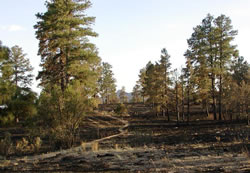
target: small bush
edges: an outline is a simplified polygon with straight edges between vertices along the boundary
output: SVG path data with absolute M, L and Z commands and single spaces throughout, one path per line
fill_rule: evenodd
M 7 126 L 13 123 L 15 119 L 15 116 L 11 113 L 7 113 L 9 114 L 5 116 L 1 116 L 0 119 L 0 124 L 3 126 Z
M 114 110 L 116 114 L 120 115 L 124 115 L 127 114 L 128 111 L 125 105 L 121 103 L 119 104 L 118 104 L 117 108 Z
M 34 140 L 32 145 L 33 145 L 34 152 L 38 152 L 40 150 L 42 143 L 42 139 L 41 141 L 40 137 L 36 137 Z
M 11 134 L 9 133 L 5 133 L 4 137 L 5 135 L 4 140 L 3 138 L 0 142 L 0 154 L 4 156 L 7 156 L 12 152 L 13 146 L 11 139 Z
M 53 86 L 53 88 L 48 88 L 43 91 L 40 96 L 38 106 L 38 115 L 40 118 L 40 127 L 44 127 L 42 128 L 47 130 L 44 131 L 44 136 L 49 138 L 52 149 L 56 149 L 69 148 L 73 146 L 78 138 L 79 134 L 79 127 L 85 115 L 89 112 L 93 111 L 93 107 L 95 107 L 95 98 L 91 98 L 84 88 L 85 88 L 81 83 L 76 81 L 67 87 L 63 93 L 58 86 Z
M 26 138 L 22 138 L 22 139 L 16 142 L 15 150 L 17 154 L 22 154 L 30 150 L 29 142 Z
M 25 138 L 23 138 L 20 140 L 16 142 L 15 150 L 16 154 L 22 154 L 29 153 L 38 152 L 40 150 L 42 143 L 42 139 L 41 141 L 40 137 L 36 137 L 36 138 L 29 140 Z

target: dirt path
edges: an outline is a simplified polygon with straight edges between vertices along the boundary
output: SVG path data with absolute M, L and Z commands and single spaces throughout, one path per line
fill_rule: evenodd
M 179 128 L 173 128 L 171 124 L 152 124 L 152 126 L 145 126 L 144 123 L 134 123 L 115 117 L 109 116 L 109 118 L 120 122 L 119 124 L 124 124 L 119 129 L 119 133 L 115 135 L 110 136 L 88 142 L 81 146 L 66 150 L 35 156 L 22 158 L 5 162 L 0 164 L 0 172 L 77 172 L 177 172 L 179 173 L 188 172 L 250 172 L 250 145 L 249 138 L 250 127 L 242 125 L 232 126 L 209 126 L 203 123 L 194 126 L 190 126 Z M 105 148 L 100 147 L 102 150 L 95 150 L 93 146 L 98 145 L 107 147 Z M 231 142 L 231 137 L 236 138 Z M 119 147 L 114 147 L 114 145 L 119 145 Z M 221 137 L 217 140 L 215 137 Z M 123 147 L 124 143 L 127 147 Z M 131 146 L 136 144 L 138 146 Z
M 127 133 L 126 129 L 129 125 L 128 121 L 123 120 L 119 118 L 107 115 L 105 116 L 109 116 L 107 117 L 114 119 L 123 123 L 125 125 L 121 127 L 120 126 L 119 131 L 121 133 L 109 136 L 99 139 L 94 140 L 90 142 L 84 143 L 84 149 L 80 146 L 68 149 L 55 152 L 53 152 L 45 154 L 35 156 L 25 157 L 17 160 L 19 161 L 26 160 L 26 161 L 30 160 L 32 161 L 36 160 L 45 159 L 52 157 L 54 157 L 58 155 L 62 155 L 64 154 L 66 155 L 73 152 L 78 152 L 82 150 L 86 150 L 88 151 L 92 150 L 93 145 L 95 145 L 97 143 L 110 139 L 120 136 L 121 136 Z
M 115 120 L 119 121 L 124 125 L 118 129 L 120 133 L 113 135 L 94 140 L 90 142 L 84 143 L 84 145 L 72 148 L 54 152 L 33 156 L 27 156 L 13 160 L 9 160 L 2 163 L 0 161 L 0 168 L 3 168 L 7 166 L 9 169 L 10 167 L 15 168 L 11 171 L 17 170 L 17 171 L 22 169 L 26 167 L 27 165 L 27 170 L 25 169 L 21 171 L 28 171 L 31 169 L 30 165 L 34 165 L 34 163 L 37 163 L 42 162 L 46 160 L 55 160 L 59 161 L 69 155 L 76 153 L 82 152 L 93 151 L 93 146 L 103 141 L 107 140 L 127 134 L 127 129 L 129 125 L 128 121 L 115 117 L 109 115 L 105 115 L 108 117 Z M 98 124 L 98 122 L 95 123 Z M 22 165 L 24 166 L 19 166 Z

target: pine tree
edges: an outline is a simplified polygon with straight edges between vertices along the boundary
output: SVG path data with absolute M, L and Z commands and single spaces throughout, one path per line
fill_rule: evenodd
M 208 105 L 211 99 L 207 96 L 210 89 L 211 94 L 214 118 L 216 121 L 217 117 L 217 107 L 216 103 L 218 99 L 219 109 L 219 120 L 223 119 L 222 118 L 222 98 L 225 94 L 225 90 L 226 76 L 228 76 L 229 66 L 233 57 L 238 57 L 238 51 L 236 50 L 236 46 L 231 43 L 234 39 L 237 34 L 237 31 L 232 29 L 231 21 L 229 17 L 222 15 L 214 19 L 209 13 L 206 18 L 202 20 L 202 24 L 194 28 L 194 32 L 191 37 L 188 41 L 189 47 L 189 52 L 192 64 L 193 67 L 196 73 L 195 75 L 196 79 L 196 87 L 199 93 L 199 96 L 204 105 L 206 105 L 206 109 L 208 110 L 207 104 Z M 210 82 L 210 86 L 208 85 Z
M 171 85 L 170 74 L 171 63 L 170 62 L 170 56 L 167 51 L 166 48 L 163 48 L 161 51 L 161 58 L 159 62 L 158 75 L 157 75 L 159 80 L 160 100 L 161 108 L 162 106 L 163 116 L 165 116 L 166 109 L 168 109 L 168 106 L 170 102 L 169 94 L 169 86 Z
M 184 73 L 184 77 L 186 85 L 186 90 L 185 88 L 187 100 L 187 120 L 189 123 L 190 117 L 190 102 L 193 91 L 194 85 L 196 82 L 195 80 L 194 69 L 191 61 L 192 57 L 191 56 L 193 55 L 191 51 L 189 50 L 188 49 L 184 55 L 186 59 L 186 67 L 183 69 Z
M 52 0 L 50 1 L 46 1 L 47 12 L 43 13 L 39 13 L 36 15 L 39 20 L 34 27 L 36 30 L 36 36 L 39 41 L 39 50 L 38 54 L 41 55 L 41 63 L 42 71 L 39 72 L 37 79 L 41 79 L 41 85 L 45 86 L 48 84 L 53 84 L 60 85 L 60 87 L 63 92 L 70 82 L 74 80 L 79 80 L 85 85 L 85 89 L 90 90 L 97 87 L 96 86 L 97 70 L 100 60 L 97 55 L 97 51 L 94 44 L 89 42 L 88 38 L 98 36 L 89 26 L 94 22 L 95 18 L 86 16 L 85 12 L 91 5 L 90 1 L 86 0 Z
M 128 102 L 128 98 L 126 94 L 126 90 L 124 86 L 123 86 L 119 94 L 120 102 L 123 103 L 127 103 Z
M 248 81 L 248 72 L 250 67 L 247 61 L 244 60 L 244 57 L 241 56 L 237 57 L 233 60 L 231 67 L 233 81 L 234 80 L 239 86 L 243 80 L 245 83 L 249 83 L 250 81 Z
M 33 79 L 33 75 L 32 74 L 33 68 L 30 64 L 30 63 L 29 59 L 25 58 L 26 54 L 24 54 L 22 48 L 19 47 L 19 46 L 15 46 L 11 48 L 11 53 L 10 60 L 9 60 L 13 67 L 13 82 L 15 83 L 16 87 L 27 87 L 31 85 Z
M 152 104 L 153 110 L 155 110 L 157 115 L 158 108 L 157 106 L 158 100 L 158 96 L 159 88 L 156 86 L 160 86 L 158 84 L 157 78 L 158 76 L 157 69 L 159 66 L 159 64 L 153 64 L 150 62 L 148 62 L 148 64 L 146 66 L 145 86 L 144 91 L 145 89 L 145 94 L 147 97 L 147 103 L 148 103 Z
M 228 70 L 229 64 L 231 61 L 233 56 L 237 56 L 238 53 L 236 49 L 236 46 L 231 43 L 234 39 L 237 34 L 237 31 L 232 29 L 234 27 L 231 25 L 231 21 L 230 18 L 225 16 L 226 15 L 221 15 L 215 19 L 214 22 L 215 27 L 215 31 L 214 31 L 218 54 L 217 61 L 218 59 L 219 77 L 219 98 L 218 96 L 219 104 L 219 120 L 223 119 L 222 118 L 222 106 L 223 86 L 223 77 Z
M 146 93 L 145 88 L 146 90 L 146 80 L 145 82 L 146 76 L 146 69 L 144 68 L 140 70 L 140 71 L 139 77 L 138 84 L 140 87 L 140 95 L 142 96 L 143 102 L 144 103 L 145 103 Z
M 188 39 L 188 43 L 191 55 L 189 56 L 191 59 L 192 64 L 195 72 L 196 72 L 195 76 L 197 83 L 197 88 L 199 92 L 199 97 L 203 100 L 207 106 L 209 101 L 208 96 L 208 91 L 210 90 L 212 98 L 213 111 L 214 119 L 216 120 L 217 119 L 216 112 L 217 108 L 216 107 L 216 74 L 218 73 L 217 58 L 217 51 L 215 43 L 216 43 L 214 38 L 215 36 L 214 32 L 215 30 L 213 24 L 212 26 L 214 18 L 209 13 L 206 18 L 202 20 L 202 24 L 194 28 L 194 31 L 190 39 Z M 210 86 L 208 85 L 210 80 L 211 83 Z
M 91 2 L 88 0 L 51 0 L 46 2 L 47 11 L 44 13 L 39 13 L 36 15 L 39 21 L 37 23 L 34 27 L 36 30 L 36 37 L 39 41 L 39 49 L 38 53 L 41 57 L 41 63 L 40 65 L 42 69 L 36 78 L 41 80 L 40 84 L 43 88 L 42 94 L 39 101 L 39 114 L 45 124 L 47 123 L 47 119 L 49 119 L 51 123 L 49 124 L 50 136 L 52 132 L 64 146 L 69 147 L 73 145 L 78 132 L 79 125 L 84 115 L 88 112 L 93 110 L 93 108 L 97 106 L 96 97 L 98 93 L 98 80 L 101 72 L 100 63 L 101 62 L 96 48 L 89 40 L 90 37 L 95 37 L 98 35 L 90 28 L 96 18 L 87 16 L 85 13 L 87 9 L 91 7 Z
M 12 78 L 13 70 L 11 65 L 9 62 L 10 53 L 10 49 L 7 47 L 2 45 L 2 43 L 0 40 L 0 105 L 5 104 L 6 104 L 8 100 L 12 97 L 14 93 L 15 87 L 12 82 Z
M 132 96 L 132 102 L 135 103 L 142 102 L 143 100 L 142 95 L 141 97 L 140 86 L 138 83 L 133 87 Z
M 185 79 L 184 72 L 185 72 L 183 68 L 181 70 L 181 74 L 179 78 L 181 91 L 181 111 L 182 121 L 184 121 L 185 117 L 185 108 L 184 110 L 185 104 L 185 97 L 184 93 L 185 85 Z
M 245 62 L 243 57 L 238 56 L 234 61 L 231 67 L 232 74 L 232 79 L 229 85 L 228 86 L 231 92 L 232 93 L 226 94 L 232 97 L 227 97 L 227 100 L 223 101 L 225 102 L 229 100 L 230 102 L 231 100 L 231 105 L 230 104 L 226 103 L 231 106 L 230 107 L 231 108 L 233 108 L 238 111 L 239 115 L 245 112 L 247 115 L 248 113 L 250 102 L 250 67 L 246 60 Z
M 111 97 L 115 95 L 116 91 L 116 87 L 115 83 L 116 81 L 114 77 L 114 75 L 112 71 L 112 66 L 110 64 L 103 62 L 102 65 L 102 71 L 101 76 L 99 80 L 100 94 L 102 98 L 103 102 L 104 103 L 108 104 L 109 103 L 112 101 Z
M 1 90 L 1 99 L 0 97 L 1 102 L 7 105 L 7 107 L 3 113 L 4 115 L 9 116 L 13 116 L 16 120 L 18 123 L 20 118 L 26 119 L 24 118 L 30 117 L 36 114 L 36 109 L 35 104 L 36 98 L 36 94 L 29 88 L 31 84 L 33 77 L 31 73 L 33 69 L 29 62 L 29 59 L 25 58 L 25 55 L 20 47 L 15 46 L 10 49 L 4 48 L 6 52 L 0 59 L 2 59 L 1 66 L 0 70 L 1 70 L 0 84 Z

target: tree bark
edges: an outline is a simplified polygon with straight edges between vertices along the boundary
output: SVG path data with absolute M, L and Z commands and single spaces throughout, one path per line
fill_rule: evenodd
M 190 90 L 189 81 L 188 83 L 188 89 L 187 102 L 187 120 L 189 123 L 190 119 Z
M 215 83 L 214 85 L 215 79 L 214 80 L 214 75 L 213 73 L 212 80 L 212 94 L 213 106 L 213 110 L 214 120 L 217 120 L 216 110 L 216 106 L 215 93 Z

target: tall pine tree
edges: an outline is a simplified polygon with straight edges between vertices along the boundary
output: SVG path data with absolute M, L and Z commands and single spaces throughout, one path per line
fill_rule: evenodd
M 237 56 L 238 52 L 235 45 L 232 45 L 232 42 L 237 34 L 237 31 L 233 29 L 230 18 L 225 16 L 226 15 L 219 15 L 214 21 L 215 28 L 214 35 L 216 41 L 217 51 L 218 52 L 217 57 L 218 65 L 219 73 L 218 71 L 219 81 L 219 95 L 218 99 L 219 103 L 219 120 L 223 119 L 222 118 L 222 107 L 223 87 L 223 78 L 228 70 L 230 62 L 231 62 L 233 57 Z
M 38 54 L 41 55 L 41 63 L 42 71 L 39 72 L 37 79 L 41 79 L 41 85 L 46 87 L 46 84 L 58 84 L 63 92 L 70 82 L 74 80 L 78 80 L 85 85 L 85 89 L 90 90 L 96 87 L 96 69 L 99 64 L 100 60 L 97 55 L 97 51 L 94 44 L 90 43 L 88 37 L 96 37 L 97 35 L 90 27 L 96 18 L 86 16 L 85 12 L 91 5 L 90 1 L 86 0 L 52 0 L 47 2 L 46 0 L 47 12 L 43 13 L 39 13 L 36 15 L 39 20 L 35 26 L 36 32 L 36 36 L 39 41 L 39 50 Z
M 103 103 L 108 104 L 112 102 L 112 96 L 113 98 L 116 94 L 116 87 L 115 83 L 116 81 L 114 77 L 114 75 L 112 71 L 112 66 L 108 63 L 103 62 L 102 65 L 102 71 L 101 76 L 98 82 L 99 82 L 99 86 L 100 94 L 102 98 Z

